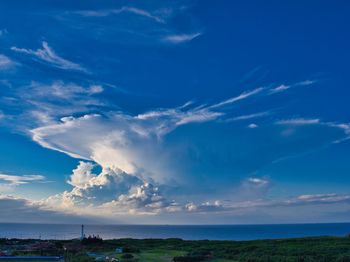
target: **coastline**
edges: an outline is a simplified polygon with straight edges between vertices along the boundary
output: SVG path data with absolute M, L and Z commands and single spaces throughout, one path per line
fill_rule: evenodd
M 325 223 L 321 224 L 280 224 L 258 225 L 93 225 L 85 224 L 85 235 L 99 235 L 104 239 L 127 238 L 141 239 L 150 238 L 180 238 L 186 240 L 199 240 L 203 239 L 216 240 L 238 240 L 276 239 L 327 236 L 346 236 L 350 231 L 350 223 Z M 0 237 L 26 239 L 31 238 L 44 239 L 67 240 L 81 237 L 81 225 L 73 224 L 28 224 L 0 223 Z

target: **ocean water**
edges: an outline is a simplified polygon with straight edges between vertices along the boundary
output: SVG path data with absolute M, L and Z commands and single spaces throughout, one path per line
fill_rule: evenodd
M 243 240 L 266 239 L 291 238 L 313 236 L 344 236 L 350 234 L 350 223 L 331 223 L 327 224 L 289 224 L 267 225 L 85 225 L 85 235 L 98 235 L 104 239 L 123 238 L 136 238 L 140 239 L 147 238 L 180 238 L 188 240 L 200 240 L 204 239 L 215 240 Z M 81 230 L 81 225 L 45 224 L 22 224 L 0 223 L 0 237 L 15 238 L 55 239 L 70 239 L 79 238 Z

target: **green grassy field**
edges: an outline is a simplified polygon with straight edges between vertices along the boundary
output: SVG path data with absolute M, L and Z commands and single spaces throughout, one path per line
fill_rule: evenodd
M 179 239 L 142 239 L 144 240 L 130 239 L 102 240 L 81 242 L 77 240 L 65 241 L 49 241 L 57 248 L 53 251 L 40 251 L 45 255 L 64 255 L 67 261 L 82 261 L 91 262 L 96 260 L 87 254 L 92 253 L 103 257 L 116 258 L 123 262 L 168 262 L 172 261 L 177 262 L 194 262 L 198 261 L 221 262 L 235 261 L 238 262 L 350 262 L 350 237 L 313 237 L 311 238 L 288 239 L 274 240 L 238 241 L 211 241 L 207 240 L 195 241 L 186 241 Z M 122 254 L 115 253 L 116 248 L 123 248 Z M 74 250 L 64 248 L 72 243 L 75 248 Z M 24 240 L 27 245 L 31 241 Z

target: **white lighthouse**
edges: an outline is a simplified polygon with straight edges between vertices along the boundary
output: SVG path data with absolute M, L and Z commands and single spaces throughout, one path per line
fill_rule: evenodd
M 83 240 L 85 237 L 84 229 L 84 225 L 82 223 L 81 228 L 81 235 L 80 240 Z

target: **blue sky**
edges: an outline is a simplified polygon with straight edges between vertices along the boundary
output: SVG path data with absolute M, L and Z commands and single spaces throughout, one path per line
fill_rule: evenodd
M 350 40 L 348 29 L 350 4 L 346 1 L 263 1 L 76 1 L 15 1 L 0 2 L 0 207 L 7 210 L 1 221 L 64 222 L 86 221 L 96 223 L 271 223 L 338 222 L 348 221 L 350 209 L 350 164 L 349 76 Z

